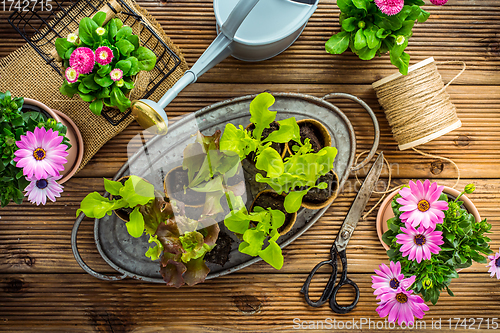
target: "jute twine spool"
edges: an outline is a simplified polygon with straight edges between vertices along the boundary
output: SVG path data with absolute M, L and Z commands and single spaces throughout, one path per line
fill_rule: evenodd
M 449 95 L 445 89 L 466 70 L 466 64 L 461 61 L 451 61 L 436 63 L 432 57 L 410 67 L 406 76 L 397 73 L 380 80 L 372 84 L 380 104 L 383 108 L 394 137 L 400 150 L 412 149 L 423 156 L 444 160 L 451 163 L 457 171 L 457 179 L 453 188 L 458 185 L 460 178 L 460 171 L 457 165 L 451 159 L 422 152 L 415 147 L 440 137 L 462 126 L 462 124 L 457 115 L 455 106 L 451 103 Z M 458 63 L 463 65 L 462 70 L 449 82 L 445 85 L 437 69 L 437 64 L 451 64 Z M 373 208 L 362 217 L 364 218 L 373 211 L 384 198 L 386 194 L 400 189 L 401 186 L 390 189 L 391 171 L 389 163 L 384 159 L 389 171 L 389 177 L 386 191 L 373 193 L 384 194 Z M 362 152 L 358 157 L 362 156 L 366 152 Z M 356 173 L 356 180 L 360 183 Z

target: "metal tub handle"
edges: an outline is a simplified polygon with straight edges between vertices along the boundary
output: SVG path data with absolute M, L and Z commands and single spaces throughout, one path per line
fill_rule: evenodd
M 329 98 L 344 98 L 349 99 L 361 105 L 367 112 L 370 116 L 372 120 L 374 128 L 375 135 L 373 145 L 369 152 L 367 157 L 360 163 L 356 166 L 351 167 L 350 171 L 356 171 L 362 168 L 372 159 L 376 152 L 378 148 L 380 139 L 380 130 L 378 121 L 374 112 L 364 101 L 357 97 L 353 95 L 345 93 L 331 93 L 322 97 L 323 101 Z
M 71 244 L 73 253 L 76 260 L 83 270 L 84 270 L 89 274 L 99 279 L 107 281 L 118 281 L 128 277 L 127 273 L 120 276 L 110 276 L 99 273 L 91 269 L 83 260 L 80 255 L 78 251 L 77 242 L 77 234 L 81 223 L 85 217 L 85 213 L 81 213 L 75 222 L 72 230 L 71 239 Z

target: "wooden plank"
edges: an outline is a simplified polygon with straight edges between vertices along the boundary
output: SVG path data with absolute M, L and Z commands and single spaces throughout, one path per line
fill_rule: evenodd
M 369 330 L 368 320 L 374 322 L 370 331 L 374 331 L 376 323 L 380 320 L 379 329 L 384 322 L 375 311 L 377 302 L 372 292 L 370 274 L 351 274 L 351 279 L 357 283 L 360 289 L 360 299 L 356 309 L 345 315 L 334 314 L 326 304 L 319 308 L 313 308 L 306 305 L 299 291 L 306 274 L 237 274 L 212 280 L 194 287 L 175 289 L 160 285 L 128 280 L 116 282 L 103 282 L 84 274 L 0 274 L 0 331 L 32 332 L 59 331 L 137 332 L 246 331 L 258 332 L 271 331 L 292 331 L 297 324 L 306 321 L 304 328 L 309 328 L 310 322 L 324 321 L 328 318 L 344 322 L 355 320 L 359 327 L 362 317 L 367 321 L 356 332 Z M 500 297 L 500 284 L 484 274 L 468 274 L 450 284 L 456 296 L 442 295 L 437 306 L 431 306 L 419 327 L 419 331 L 431 331 L 432 323 L 441 319 L 441 329 L 448 330 L 450 317 L 453 330 L 457 321 L 452 318 L 484 318 L 483 326 L 488 318 L 498 318 L 498 301 Z M 319 295 L 329 275 L 320 274 L 311 289 L 313 295 Z M 339 302 L 347 303 L 350 298 L 349 290 L 339 294 Z
M 65 191 L 58 200 L 43 207 L 39 207 L 25 203 L 19 206 L 12 204 L 0 210 L 1 221 L 0 226 L 0 272 L 19 273 L 78 273 L 83 272 L 74 259 L 71 251 L 70 238 L 77 208 L 85 195 L 93 191 L 104 192 L 102 180 L 98 178 L 74 178 L 65 184 Z M 329 250 L 352 202 L 359 186 L 352 180 L 347 183 L 342 192 L 328 211 L 313 227 L 284 250 L 285 264 L 281 271 L 277 271 L 263 262 L 245 268 L 244 273 L 306 273 L 318 262 L 329 258 Z M 380 263 L 389 261 L 377 237 L 375 224 L 376 210 L 365 220 L 360 222 L 348 246 L 349 270 L 354 273 L 371 273 Z M 500 180 L 463 179 L 458 188 L 462 188 L 467 184 L 473 182 L 477 187 L 476 193 L 469 195 L 476 205 L 482 217 L 488 219 L 493 226 L 493 233 L 488 236 L 492 239 L 491 246 L 495 251 L 500 245 L 500 220 L 497 213 L 497 208 L 500 195 Z M 100 272 L 114 272 L 102 259 L 96 250 L 93 233 L 93 220 L 87 219 L 81 226 L 78 239 L 79 248 L 83 258 L 91 267 Z M 476 264 L 466 270 L 468 272 L 487 272 L 483 264 Z M 367 207 L 372 207 L 379 199 L 380 195 L 373 195 Z M 438 179 L 437 183 L 451 186 L 454 181 Z M 395 181 L 393 185 L 407 183 L 407 179 Z M 381 181 L 380 188 L 384 187 Z

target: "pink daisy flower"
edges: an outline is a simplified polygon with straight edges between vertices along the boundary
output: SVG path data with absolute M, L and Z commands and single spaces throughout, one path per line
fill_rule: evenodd
M 41 203 L 45 206 L 47 197 L 53 202 L 56 202 L 56 197 L 60 197 L 60 195 L 63 191 L 63 187 L 57 183 L 57 180 L 61 179 L 62 175 L 55 177 L 49 176 L 46 178 L 42 178 L 37 180 L 35 177 L 27 178 L 30 183 L 25 189 L 26 193 L 25 195 L 31 203 L 36 203 L 37 207 Z
M 23 168 L 23 174 L 30 179 L 33 175 L 37 179 L 47 178 L 49 176 L 58 177 L 60 171 L 64 170 L 64 165 L 67 161 L 66 157 L 68 154 L 66 145 L 61 144 L 63 137 L 59 136 L 59 132 L 51 129 L 40 128 L 36 127 L 34 133 L 29 131 L 25 135 L 21 135 L 21 141 L 16 141 L 16 145 L 19 149 L 14 152 L 15 156 L 14 161 L 17 162 L 16 167 Z
M 90 48 L 84 47 L 79 47 L 72 52 L 69 62 L 71 67 L 81 74 L 90 74 L 94 67 L 95 61 L 95 57 L 94 53 Z
M 431 3 L 435 5 L 440 6 L 446 4 L 448 0 L 430 0 Z
M 400 228 L 403 233 L 396 235 L 397 243 L 402 245 L 400 250 L 405 258 L 407 255 L 409 260 L 414 260 L 416 259 L 419 264 L 423 260 L 429 260 L 431 257 L 431 253 L 437 254 L 441 251 L 440 245 L 444 244 L 441 231 L 436 231 L 430 228 L 425 228 L 421 226 L 417 229 L 407 223 L 406 228 L 402 227 Z
M 499 279 L 500 281 L 500 249 L 498 253 L 488 256 L 488 258 L 490 261 L 490 263 L 485 267 L 490 267 L 488 271 L 489 272 L 491 273 L 490 277 L 494 277 L 496 274 L 497 279 Z
M 381 295 L 379 305 L 376 310 L 381 318 L 388 316 L 388 321 L 392 323 L 397 320 L 399 326 L 403 323 L 407 325 L 414 323 L 414 317 L 422 319 L 425 314 L 424 311 L 428 311 L 429 307 L 425 304 L 423 299 L 417 295 L 412 295 L 413 291 L 411 290 L 407 291 L 403 287 L 399 287 L 395 292 L 386 293 Z
M 105 46 L 101 46 L 96 49 L 95 54 L 95 58 L 98 63 L 103 66 L 109 64 L 113 60 L 114 56 L 113 52 L 112 51 L 109 47 Z
M 381 11 L 383 13 L 390 16 L 398 14 L 402 9 L 404 5 L 404 0 L 375 0 L 375 3 L 377 6 Z
M 399 194 L 403 197 L 397 199 L 397 202 L 403 206 L 398 209 L 404 213 L 399 217 L 404 221 L 411 224 L 415 228 L 421 225 L 427 228 L 435 229 L 435 225 L 438 223 L 442 223 L 445 216 L 444 211 L 448 210 L 448 202 L 438 200 L 443 190 L 444 186 L 437 186 L 437 183 L 430 184 L 430 180 L 426 180 L 423 184 L 419 179 L 415 184 L 412 180 L 409 183 L 410 188 L 404 188 L 399 191 Z
M 110 73 L 110 76 L 112 80 L 116 82 L 121 80 L 123 76 L 123 71 L 121 69 L 115 68 L 117 69 L 113 69 Z
M 74 68 L 70 67 L 68 67 L 65 72 L 65 77 L 68 82 L 69 83 L 73 83 L 77 81 L 79 76 L 79 74 Z
M 381 294 L 395 291 L 401 286 L 405 289 L 409 288 L 415 281 L 416 275 L 405 279 L 403 274 L 401 272 L 401 266 L 400 262 L 393 263 L 391 260 L 390 265 L 390 269 L 387 265 L 383 264 L 379 265 L 380 270 L 374 270 L 377 275 L 372 276 L 372 288 L 375 289 L 374 295 L 380 295 L 376 297 L 379 299 Z

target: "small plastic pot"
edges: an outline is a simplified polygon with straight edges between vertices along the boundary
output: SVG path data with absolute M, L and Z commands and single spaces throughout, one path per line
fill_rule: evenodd
M 165 196 L 170 198 L 172 200 L 176 200 L 184 203 L 185 207 L 194 208 L 201 208 L 204 206 L 204 202 L 199 204 L 194 204 L 185 202 L 174 196 L 175 192 L 172 188 L 173 182 L 176 180 L 173 178 L 174 172 L 178 172 L 179 170 L 183 170 L 181 165 L 177 167 L 172 169 L 166 174 L 166 175 L 164 179 L 164 188 Z
M 265 190 L 260 192 L 259 192 L 255 198 L 251 206 L 249 212 L 253 211 L 254 206 L 258 198 L 262 195 L 268 195 L 272 197 L 272 198 L 276 200 L 281 201 L 284 203 L 285 197 L 276 193 L 275 191 L 271 190 Z M 297 212 L 291 214 L 291 218 L 289 222 L 285 221 L 285 224 L 281 227 L 281 231 L 279 231 L 279 235 L 284 235 L 290 231 L 295 223 L 297 218 Z M 288 214 L 284 210 L 283 213 Z
M 312 202 L 308 202 L 308 201 L 303 199 L 302 203 L 302 207 L 309 209 L 320 209 L 328 206 L 335 200 L 338 195 L 339 185 L 339 179 L 337 174 L 332 169 L 331 172 L 333 173 L 334 177 L 334 182 L 332 183 L 332 187 L 335 186 L 332 190 L 332 194 L 326 201 L 319 203 Z
M 297 123 L 300 127 L 305 125 L 303 124 L 308 124 L 312 126 L 315 130 L 315 133 L 320 141 L 320 143 L 323 147 L 327 147 L 331 146 L 331 136 L 327 128 L 320 122 L 314 119 L 301 119 L 303 120 L 298 120 Z M 289 154 L 293 154 L 292 148 L 292 144 L 290 142 L 286 144 L 286 148 Z
M 391 203 L 394 197 L 399 191 L 398 189 L 385 198 L 380 207 L 377 214 L 376 223 L 377 234 L 380 241 L 383 247 L 387 250 L 391 248 L 383 241 L 382 236 L 388 229 L 386 221 L 391 218 L 395 216 L 392 210 Z M 477 209 L 470 199 L 463 195 L 460 197 L 460 201 L 462 201 L 465 208 L 468 212 L 474 216 L 476 222 L 480 222 L 481 220 L 479 213 Z M 443 193 L 447 194 L 455 198 L 459 196 L 460 192 L 450 187 L 444 186 Z

